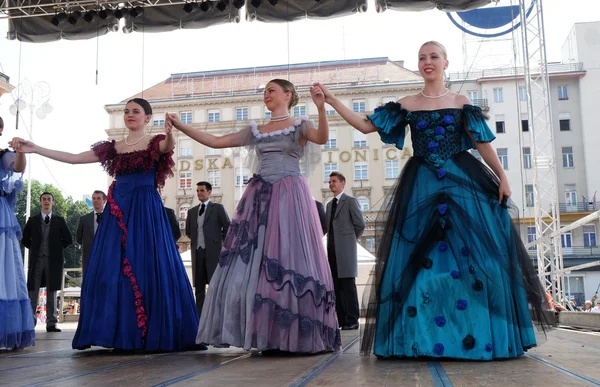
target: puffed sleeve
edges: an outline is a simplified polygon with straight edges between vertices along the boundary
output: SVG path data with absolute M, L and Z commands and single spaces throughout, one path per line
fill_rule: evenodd
M 406 133 L 406 127 L 409 122 L 409 113 L 401 107 L 400 103 L 394 102 L 388 102 L 388 103 L 375 109 L 374 113 L 366 117 L 378 130 L 381 139 L 384 143 L 393 144 L 399 149 L 403 149 Z
M 158 134 L 152 138 L 149 147 L 152 159 L 158 161 L 158 165 L 156 173 L 155 182 L 155 186 L 163 186 L 167 178 L 173 176 L 173 168 L 175 164 L 173 158 L 174 151 L 172 150 L 166 153 L 162 153 L 160 150 L 160 142 L 166 138 L 166 135 L 162 134 Z
M 463 105 L 463 113 L 466 129 L 472 136 L 473 140 L 478 143 L 492 142 L 496 138 L 487 124 L 487 116 L 482 111 L 480 107 L 471 105 Z M 475 149 L 476 147 L 471 138 L 465 131 L 462 137 L 461 146 L 463 150 Z
M 98 157 L 103 169 L 109 173 L 109 175 L 114 176 L 113 165 L 114 156 L 116 155 L 115 146 L 115 140 L 110 141 L 104 141 L 98 142 L 92 145 L 91 148 L 94 153 Z

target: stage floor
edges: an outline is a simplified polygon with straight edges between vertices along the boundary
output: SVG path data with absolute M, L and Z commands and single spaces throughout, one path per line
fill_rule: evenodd
M 0 386 L 170 386 L 338 386 L 342 387 L 365 386 L 600 386 L 600 334 L 558 328 L 550 332 L 545 343 L 516 360 L 487 362 L 413 360 L 378 360 L 374 357 L 362 359 L 358 353 L 358 331 L 343 331 L 344 351 L 340 353 L 309 356 L 277 357 L 265 357 L 256 352 L 248 352 L 237 349 L 210 349 L 206 351 L 144 355 L 126 355 L 99 348 L 82 351 L 71 350 L 71 342 L 75 327 L 74 323 L 59 324 L 62 333 L 46 333 L 43 327 L 38 327 L 35 347 L 17 351 L 0 352 Z

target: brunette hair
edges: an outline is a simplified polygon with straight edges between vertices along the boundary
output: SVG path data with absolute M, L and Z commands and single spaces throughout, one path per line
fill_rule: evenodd
M 289 92 L 293 95 L 292 96 L 288 105 L 289 110 L 290 109 L 294 106 L 298 104 L 299 100 L 299 96 L 296 91 L 294 85 L 290 82 L 286 80 L 282 79 L 273 79 L 268 83 L 275 83 L 281 87 L 282 88 L 284 92 Z
M 152 108 L 150 104 L 147 100 L 140 98 L 132 98 L 134 99 L 130 99 L 127 103 L 133 102 L 139 105 L 143 108 L 145 114 L 148 115 L 152 115 Z

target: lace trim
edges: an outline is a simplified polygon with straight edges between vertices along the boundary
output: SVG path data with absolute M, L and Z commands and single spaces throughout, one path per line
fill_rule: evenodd
M 266 138 L 275 136 L 280 135 L 288 135 L 295 132 L 297 126 L 301 125 L 302 122 L 309 121 L 309 117 L 307 115 L 303 115 L 295 120 L 293 125 L 287 128 L 282 129 L 267 133 L 261 133 L 256 122 L 251 120 L 250 125 L 253 135 L 257 139 Z

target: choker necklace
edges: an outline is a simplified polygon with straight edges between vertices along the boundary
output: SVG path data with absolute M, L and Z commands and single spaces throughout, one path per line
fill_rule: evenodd
M 420 93 L 423 97 L 431 99 L 437 99 L 443 97 L 449 93 L 449 89 L 447 88 L 446 87 L 446 91 L 443 93 L 437 96 L 429 96 L 424 94 L 422 89 L 421 91 L 420 92 Z
M 138 140 L 133 143 L 128 143 L 127 138 L 129 137 L 128 135 L 126 139 L 125 137 L 125 144 L 129 146 L 133 146 L 140 142 L 143 138 L 144 138 L 149 134 L 145 133 L 147 134 L 144 134 L 144 136 L 140 137 Z
M 291 116 L 291 114 L 289 113 L 286 115 L 274 117 L 271 117 L 270 121 L 273 122 L 283 121 L 289 119 Z

